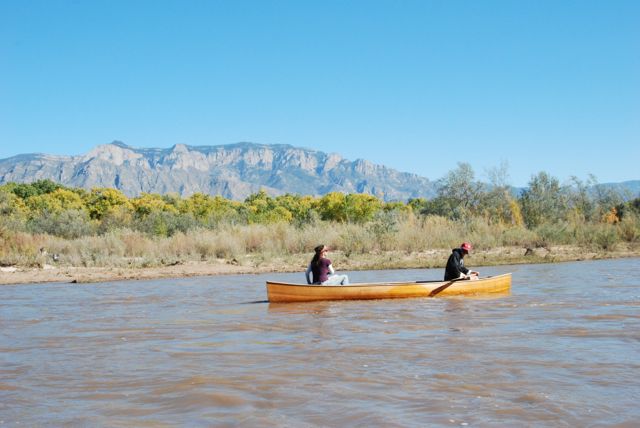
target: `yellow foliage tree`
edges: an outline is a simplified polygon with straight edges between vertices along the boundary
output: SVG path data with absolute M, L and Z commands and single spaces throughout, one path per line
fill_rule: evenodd
M 48 213 L 51 214 L 56 214 L 66 210 L 81 210 L 85 208 L 84 202 L 78 193 L 64 188 L 59 188 L 53 192 L 32 196 L 26 199 L 25 203 L 29 210 L 31 217 L 44 215 Z
M 520 227 L 524 224 L 524 220 L 519 203 L 514 199 L 510 199 L 509 203 L 509 207 L 511 215 L 511 223 L 516 226 Z
M 144 217 L 154 212 L 170 212 L 175 214 L 178 213 L 178 209 L 173 205 L 167 203 L 163 197 L 157 194 L 153 194 L 143 193 L 138 197 L 131 200 L 131 202 L 134 212 L 139 216 Z
M 321 197 L 318 203 L 318 210 L 321 217 L 324 220 L 343 222 L 347 222 L 346 199 L 345 194 L 338 192 L 330 192 Z
M 245 201 L 245 205 L 248 215 L 247 221 L 250 223 L 256 223 L 265 224 L 283 222 L 291 222 L 293 218 L 293 214 L 285 207 L 277 204 L 275 199 L 270 197 L 264 190 L 261 190 L 257 193 L 249 196 Z
M 348 221 L 358 223 L 363 223 L 372 219 L 376 212 L 380 211 L 382 208 L 382 202 L 374 196 L 367 194 L 348 194 L 345 199 L 347 218 Z
M 109 214 L 120 216 L 125 215 L 126 212 L 134 210 L 130 201 L 123 193 L 116 189 L 108 188 L 93 188 L 89 194 L 86 197 L 85 203 L 92 219 L 99 220 Z

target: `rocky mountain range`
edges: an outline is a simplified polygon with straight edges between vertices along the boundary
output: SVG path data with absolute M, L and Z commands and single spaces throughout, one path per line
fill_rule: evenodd
M 117 141 L 110 144 L 100 145 L 85 154 L 73 156 L 60 156 L 44 154 L 24 154 L 0 160 L 0 184 L 11 182 L 32 182 L 39 179 L 49 179 L 69 187 L 109 187 L 118 189 L 129 196 L 137 196 L 143 192 L 164 194 L 174 192 L 186 197 L 198 192 L 240 200 L 263 189 L 272 196 L 288 193 L 319 196 L 334 191 L 349 193 L 368 193 L 387 201 L 423 197 L 431 198 L 435 195 L 436 183 L 414 174 L 401 172 L 360 159 L 351 162 L 338 155 L 285 145 L 267 145 L 251 143 L 211 146 L 191 146 L 179 144 L 167 149 L 153 148 L 134 148 Z

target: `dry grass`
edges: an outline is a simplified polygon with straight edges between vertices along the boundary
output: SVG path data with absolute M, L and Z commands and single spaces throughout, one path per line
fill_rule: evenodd
M 302 265 L 311 257 L 313 247 L 322 243 L 332 248 L 336 264 L 348 269 L 423 267 L 439 266 L 453 247 L 458 246 L 463 241 L 473 241 L 479 255 L 475 260 L 488 264 L 550 261 L 549 255 L 524 257 L 525 248 L 540 249 L 560 245 L 570 245 L 599 254 L 624 250 L 638 245 L 640 230 L 637 219 L 627 220 L 618 224 L 575 224 L 565 223 L 542 226 L 535 230 L 489 223 L 480 218 L 456 222 L 441 217 L 430 216 L 426 217 L 410 217 L 388 224 L 349 224 L 318 221 L 303 227 L 282 223 L 267 225 L 222 225 L 215 229 L 192 230 L 169 237 L 151 237 L 142 233 L 125 229 L 110 232 L 104 235 L 65 239 L 48 235 L 3 231 L 0 235 L 0 265 L 32 267 L 51 263 L 52 254 L 59 254 L 57 266 L 96 267 L 148 267 L 223 260 L 229 263 L 251 267 Z M 492 255 L 493 249 L 514 249 Z

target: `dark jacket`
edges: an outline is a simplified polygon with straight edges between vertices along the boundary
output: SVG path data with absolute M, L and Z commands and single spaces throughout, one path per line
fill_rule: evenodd
M 464 265 L 463 254 L 462 256 L 463 250 L 459 248 L 452 249 L 452 254 L 450 255 L 446 266 L 444 280 L 447 281 L 453 280 L 459 278 L 461 273 L 468 274 L 469 270 Z

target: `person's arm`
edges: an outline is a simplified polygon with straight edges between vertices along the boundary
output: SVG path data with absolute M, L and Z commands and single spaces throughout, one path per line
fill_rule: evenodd
M 459 277 L 460 278 L 466 278 L 469 272 L 469 268 L 468 270 L 464 265 L 463 260 L 457 253 L 456 256 L 456 260 L 455 258 L 456 266 L 457 270 L 460 272 Z
M 308 266 L 306 272 L 305 270 L 305 275 L 307 283 L 308 284 L 312 284 L 311 277 L 312 268 L 311 263 Z
M 329 263 L 328 268 L 329 272 L 331 275 L 335 274 L 335 271 L 331 263 L 330 265 Z

